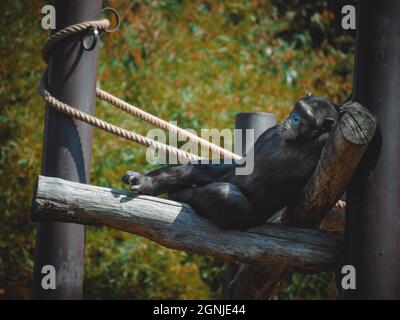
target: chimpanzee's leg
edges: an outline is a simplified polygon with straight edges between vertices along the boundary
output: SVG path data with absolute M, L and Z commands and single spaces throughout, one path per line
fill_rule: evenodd
M 239 188 L 232 184 L 224 182 L 215 182 L 201 187 L 185 189 L 169 195 L 171 199 L 177 201 L 186 203 L 192 206 L 196 213 L 205 218 L 209 219 L 222 229 L 246 229 L 264 223 L 265 219 L 259 216 L 246 197 Z
M 220 177 L 226 174 L 234 168 L 234 164 L 223 164 L 201 163 L 200 161 L 196 163 L 190 163 L 182 165 L 171 165 L 153 171 L 144 176 L 141 172 L 131 171 L 127 171 L 122 179 L 127 184 L 131 186 L 131 189 L 141 194 L 154 195 L 179 191 L 180 190 L 194 186 L 201 186 L 215 181 Z

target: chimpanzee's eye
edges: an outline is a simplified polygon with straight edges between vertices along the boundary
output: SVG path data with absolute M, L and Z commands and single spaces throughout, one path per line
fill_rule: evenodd
M 300 117 L 296 114 L 294 114 L 293 113 L 292 118 L 294 122 L 298 122 L 300 119 Z

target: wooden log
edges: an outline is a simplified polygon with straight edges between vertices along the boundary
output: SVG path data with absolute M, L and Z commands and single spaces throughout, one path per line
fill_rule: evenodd
M 69 222 L 89 225 L 106 226 L 143 236 L 169 248 L 189 251 L 212 256 L 231 261 L 269 265 L 272 261 L 277 264 L 283 264 L 299 270 L 305 270 L 313 272 L 324 270 L 332 270 L 341 251 L 342 235 L 330 232 L 297 228 L 282 225 L 270 224 L 244 231 L 223 231 L 207 220 L 202 218 L 194 213 L 190 206 L 168 200 L 147 196 L 140 196 L 124 191 L 87 185 L 50 177 L 39 176 L 37 187 L 34 195 L 32 209 L 32 221 L 50 221 Z
M 288 269 L 286 265 L 277 261 L 272 261 L 266 265 L 254 264 L 242 264 L 229 286 L 228 295 L 228 299 L 235 300 L 259 300 L 268 299 L 272 290 L 280 279 Z
M 332 208 L 328 213 L 321 222 L 320 227 L 321 230 L 333 231 L 341 233 L 344 233 L 345 223 L 345 209 L 337 208 Z
M 350 102 L 341 107 L 344 113 L 322 152 L 320 160 L 311 178 L 294 203 L 286 209 L 282 216 L 282 222 L 298 226 L 312 228 L 318 228 L 324 218 L 343 193 L 368 145 L 374 135 L 376 127 L 376 118 L 365 108 L 357 102 Z M 272 262 L 270 266 L 262 267 L 253 264 L 241 269 L 232 282 L 228 291 L 229 297 L 237 299 L 251 299 L 268 298 L 270 291 L 288 269 L 287 265 Z
M 287 266 L 272 262 L 267 265 L 249 264 L 242 264 L 231 282 L 227 291 L 227 298 L 232 299 L 268 299 L 277 282 L 281 279 L 288 270 Z M 342 234 L 344 232 L 345 220 L 345 209 L 333 208 L 322 221 L 320 228 L 322 230 L 334 231 Z M 269 219 L 269 223 L 281 223 L 281 218 L 284 210 L 282 210 Z

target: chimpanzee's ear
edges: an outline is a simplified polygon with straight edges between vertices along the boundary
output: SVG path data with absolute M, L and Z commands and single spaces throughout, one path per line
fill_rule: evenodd
M 322 131 L 326 131 L 327 132 L 331 131 L 334 126 L 336 122 L 335 119 L 328 117 L 324 120 L 324 121 L 322 125 Z

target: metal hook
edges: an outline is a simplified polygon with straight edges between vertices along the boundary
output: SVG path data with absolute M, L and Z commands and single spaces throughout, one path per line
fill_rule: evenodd
M 99 35 L 99 31 L 96 29 L 98 28 L 90 27 L 85 35 L 82 39 L 82 44 L 84 49 L 88 51 L 89 51 L 93 50 L 96 46 L 98 41 Z M 88 41 L 88 39 L 92 39 L 92 41 Z
M 103 13 L 107 11 L 109 11 L 115 16 L 116 20 L 116 24 L 113 28 L 105 29 L 105 32 L 109 32 L 108 33 L 112 32 L 117 31 L 120 25 L 120 18 L 118 12 L 114 9 L 110 7 L 106 7 L 101 10 L 101 13 Z

